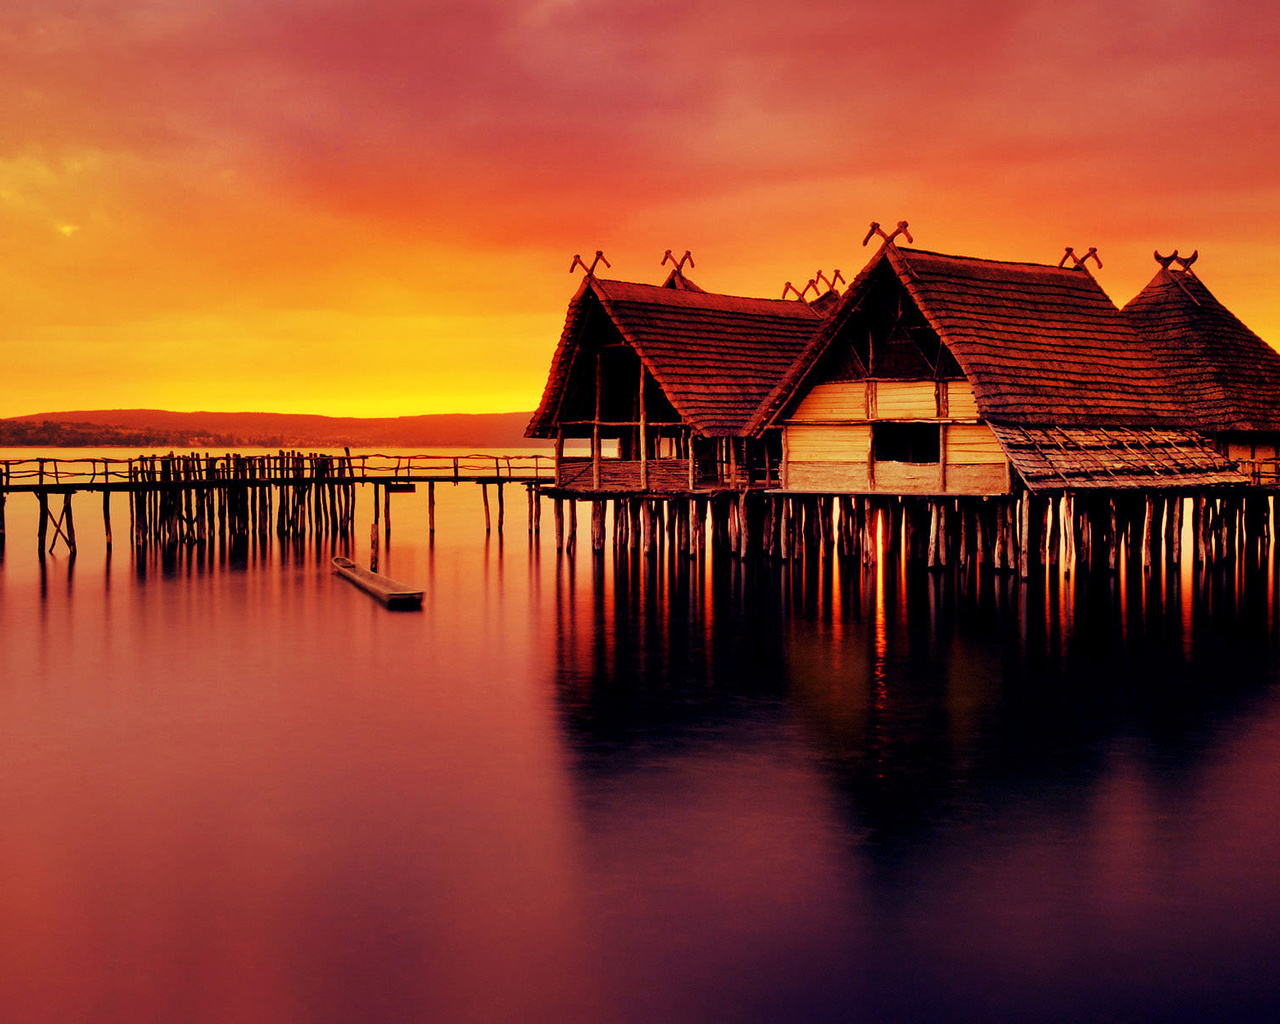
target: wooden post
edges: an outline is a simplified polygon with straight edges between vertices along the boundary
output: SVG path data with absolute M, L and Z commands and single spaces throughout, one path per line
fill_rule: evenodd
M 428 503 L 429 533 L 434 537 L 435 529 L 435 488 L 434 481 L 428 481 Z
M 107 488 L 104 480 L 103 499 L 103 513 L 106 549 L 110 552 L 113 542 L 110 509 L 110 492 Z M 2 498 L 0 498 L 0 536 L 3 536 L 3 523 Z
M 1121 539 L 1119 531 L 1118 515 L 1115 498 L 1112 496 L 1107 499 L 1108 511 L 1108 572 L 1117 572 L 1119 567 Z
M 1153 524 L 1155 512 L 1155 497 L 1148 492 L 1145 496 L 1145 510 L 1142 537 L 1142 567 L 1144 574 L 1149 575 L 1153 569 L 1154 553 L 1158 534 L 1153 535 Z
M 602 386 L 601 352 L 597 351 L 595 361 L 595 379 L 594 416 L 592 428 L 592 482 L 593 490 L 599 491 L 601 486 L 601 446 L 600 425 Z
M 647 556 L 653 553 L 655 549 L 655 532 L 653 520 L 653 513 L 648 499 L 641 499 L 640 508 L 640 522 L 641 546 L 643 553 Z
M 995 509 L 995 525 L 994 530 L 992 558 L 993 569 L 998 572 L 1003 572 L 1007 566 L 1006 562 L 1008 503 L 1000 499 Z
M 605 518 L 606 504 L 604 500 L 597 499 L 592 501 L 592 510 L 591 539 L 593 552 L 599 553 L 603 552 L 605 544 Z
M 540 486 L 535 484 L 531 486 L 533 505 L 533 530 L 535 537 L 540 537 L 541 503 L 541 493 Z
M 647 369 L 641 362 L 638 402 L 638 432 L 640 467 L 640 488 L 643 492 L 648 490 L 647 433 L 646 382 Z M 651 549 L 646 547 L 646 553 Z
M 1022 579 L 1029 578 L 1031 570 L 1031 555 L 1033 548 L 1031 534 L 1032 519 L 1030 514 L 1031 498 L 1029 492 L 1024 491 L 1020 497 L 1018 509 L 1019 514 L 1018 535 L 1018 566 L 1019 574 Z
M 748 554 L 750 543 L 748 497 L 747 491 L 742 491 L 738 498 L 738 510 L 737 514 L 739 539 L 738 552 L 740 558 L 745 559 Z
M 1204 518 L 1204 496 L 1196 493 L 1191 499 L 1192 507 L 1191 534 L 1193 564 L 1200 565 L 1205 563 L 1204 534 L 1203 524 Z
M 1165 543 L 1166 557 L 1171 564 L 1178 565 L 1181 561 L 1181 542 L 1183 511 L 1183 497 L 1179 494 L 1175 494 L 1169 497 L 1166 507 L 1166 526 Z
M 490 508 L 487 487 L 487 483 L 481 483 L 482 491 L 482 497 L 485 520 L 485 530 L 487 536 L 491 531 Z
M 688 488 L 691 493 L 696 489 L 696 465 L 694 449 L 695 447 L 693 429 L 691 426 L 688 433 Z
M 63 510 L 62 519 L 65 530 L 65 538 L 72 556 L 76 555 L 77 547 L 72 508 L 72 495 L 68 490 L 63 497 Z
M 391 491 L 389 485 L 384 485 L 383 490 L 384 518 L 384 538 L 389 545 L 391 534 L 391 501 L 390 497 Z M 302 524 L 303 536 L 305 536 L 305 507 L 304 509 L 304 517 Z M 304 490 L 304 501 L 306 492 Z
M 939 555 L 939 541 L 940 525 L 939 521 L 940 509 L 940 502 L 931 500 L 929 509 L 930 517 L 928 544 L 927 564 L 930 569 L 938 568 L 940 564 Z
M 503 484 L 501 480 L 496 481 L 497 503 L 498 508 L 497 525 L 498 534 L 501 535 L 503 531 L 504 519 L 504 501 Z
M 553 509 L 553 513 L 556 543 L 556 551 L 563 551 L 564 547 L 564 524 L 563 501 L 560 497 L 554 498 Z
M 576 500 L 570 499 L 568 502 L 568 527 L 567 550 L 570 555 L 576 552 L 577 514 L 576 508 L 577 504 Z

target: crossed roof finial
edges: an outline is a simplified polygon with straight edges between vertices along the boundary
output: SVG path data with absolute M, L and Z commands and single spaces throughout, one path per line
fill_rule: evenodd
M 686 250 L 684 254 L 677 260 L 673 255 L 671 249 L 666 250 L 660 266 L 665 266 L 667 262 L 671 262 L 675 267 L 675 272 L 682 275 L 683 267 L 687 261 L 690 266 L 696 269 L 696 265 L 693 260 L 690 250 Z
M 1188 257 L 1180 257 L 1178 250 L 1175 249 L 1171 255 L 1167 256 L 1161 256 L 1157 250 L 1153 253 L 1154 257 L 1163 269 L 1167 271 L 1171 264 L 1177 263 L 1183 271 L 1189 271 L 1191 266 L 1198 259 L 1198 250 L 1196 250 Z
M 595 255 L 590 267 L 587 266 L 579 254 L 574 254 L 573 260 L 569 272 L 572 273 L 577 267 L 581 266 L 584 270 L 588 279 L 594 279 L 594 273 L 597 265 L 602 261 L 607 268 L 611 268 L 611 264 L 604 255 L 603 250 L 596 250 Z
M 1087 270 L 1085 265 L 1090 258 L 1094 259 L 1098 268 L 1101 269 L 1103 265 L 1101 260 L 1097 253 L 1096 247 L 1090 247 L 1083 257 L 1077 256 L 1074 251 L 1073 247 L 1067 246 L 1063 256 L 1058 265 L 1060 268 L 1065 266 L 1068 259 L 1073 260 L 1073 268 L 1083 268 Z
M 908 222 L 901 219 L 892 233 L 886 234 L 878 222 L 871 222 L 869 230 L 862 243 L 865 248 L 871 239 L 877 235 L 884 239 L 884 245 L 893 245 L 896 237 L 901 234 L 906 238 L 908 242 L 913 244 L 914 240 L 908 230 Z

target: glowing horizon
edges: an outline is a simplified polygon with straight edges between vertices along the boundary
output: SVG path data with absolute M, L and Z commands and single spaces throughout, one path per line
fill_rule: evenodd
M 0 271 L 6 383 L 0 416 L 99 408 L 296 412 L 358 417 L 527 410 L 535 407 L 576 281 L 566 273 L 573 253 L 604 249 L 619 279 L 660 282 L 663 250 L 694 251 L 696 282 L 712 291 L 773 297 L 821 269 L 851 278 L 871 253 L 859 244 L 869 221 L 909 220 L 917 247 L 996 259 L 1056 263 L 1065 245 L 1100 249 L 1100 283 L 1121 306 L 1155 274 L 1151 250 L 1200 250 L 1197 271 L 1214 293 L 1264 340 L 1280 343 L 1280 236 L 1277 30 L 1267 10 L 1133 0 L 1104 5 L 921 2 L 891 13 L 874 4 L 808 0 L 787 7 L 735 3 L 619 5 L 601 0 L 477 0 L 429 12 L 404 0 L 321 3 L 95 0 L 69 15 L 23 0 L 0 17 L 0 83 L 14 100 L 0 115 Z

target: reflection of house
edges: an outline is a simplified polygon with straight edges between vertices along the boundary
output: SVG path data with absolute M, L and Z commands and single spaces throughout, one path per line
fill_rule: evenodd
M 1280 447 L 1280 356 L 1217 301 L 1189 267 L 1195 259 L 1179 260 L 1157 257 L 1163 266 L 1146 288 L 1125 306 L 1123 312 L 1146 342 L 1156 350 L 1166 368 L 1170 391 L 1182 397 L 1191 423 L 1217 442 L 1223 452 L 1249 474 L 1253 482 L 1273 485 L 1279 482 L 1276 460 Z
M 1182 489 L 1240 482 L 1240 477 L 1192 428 L 1185 401 L 1170 385 L 1159 353 L 1140 336 L 1085 269 L 980 260 L 899 248 L 889 241 L 858 276 L 816 335 L 756 413 L 753 430 L 782 435 L 782 487 L 791 492 L 917 495 L 1000 495 L 1025 488 L 1037 492 L 1107 489 Z
M 721 488 L 758 486 L 777 476 L 780 452 L 769 453 L 762 442 L 748 436 L 747 426 L 756 408 L 814 335 L 821 316 L 805 302 L 735 297 L 704 292 L 676 271 L 662 287 L 586 278 L 572 300 L 543 398 L 526 435 L 557 439 L 557 486 L 581 493 L 644 491 L 668 494 Z M 567 437 L 591 439 L 590 458 L 565 458 L 562 444 Z M 605 441 L 617 441 L 617 457 L 605 457 Z

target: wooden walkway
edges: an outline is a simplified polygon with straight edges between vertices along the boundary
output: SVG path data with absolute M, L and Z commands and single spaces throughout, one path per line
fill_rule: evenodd
M 374 539 L 376 545 L 380 507 L 389 536 L 390 494 L 427 486 L 431 528 L 434 533 L 435 483 L 470 483 L 482 486 L 487 531 L 490 525 L 488 486 L 497 485 L 499 532 L 502 526 L 504 484 L 524 485 L 528 489 L 532 518 L 537 516 L 535 489 L 554 480 L 554 457 L 547 455 L 413 455 L 304 453 L 284 450 L 271 454 L 171 454 L 124 458 L 37 458 L 0 461 L 0 546 L 5 542 L 5 502 L 11 493 L 33 493 L 39 503 L 38 551 L 52 551 L 61 539 L 72 554 L 77 549 L 71 496 L 79 492 L 100 492 L 107 547 L 112 545 L 111 494 L 128 493 L 132 537 L 136 547 L 237 543 L 270 537 L 349 536 L 354 528 L 355 486 L 373 485 Z M 52 508 L 50 498 L 61 496 L 61 509 Z
M 549 455 L 443 455 L 325 454 L 280 451 L 275 454 L 167 454 L 122 459 L 104 458 L 40 458 L 0 461 L 0 492 L 139 491 L 164 483 L 190 487 L 236 485 L 247 486 L 326 484 L 338 480 L 345 484 L 402 484 L 436 481 L 484 483 L 550 481 L 554 480 L 554 457 Z

